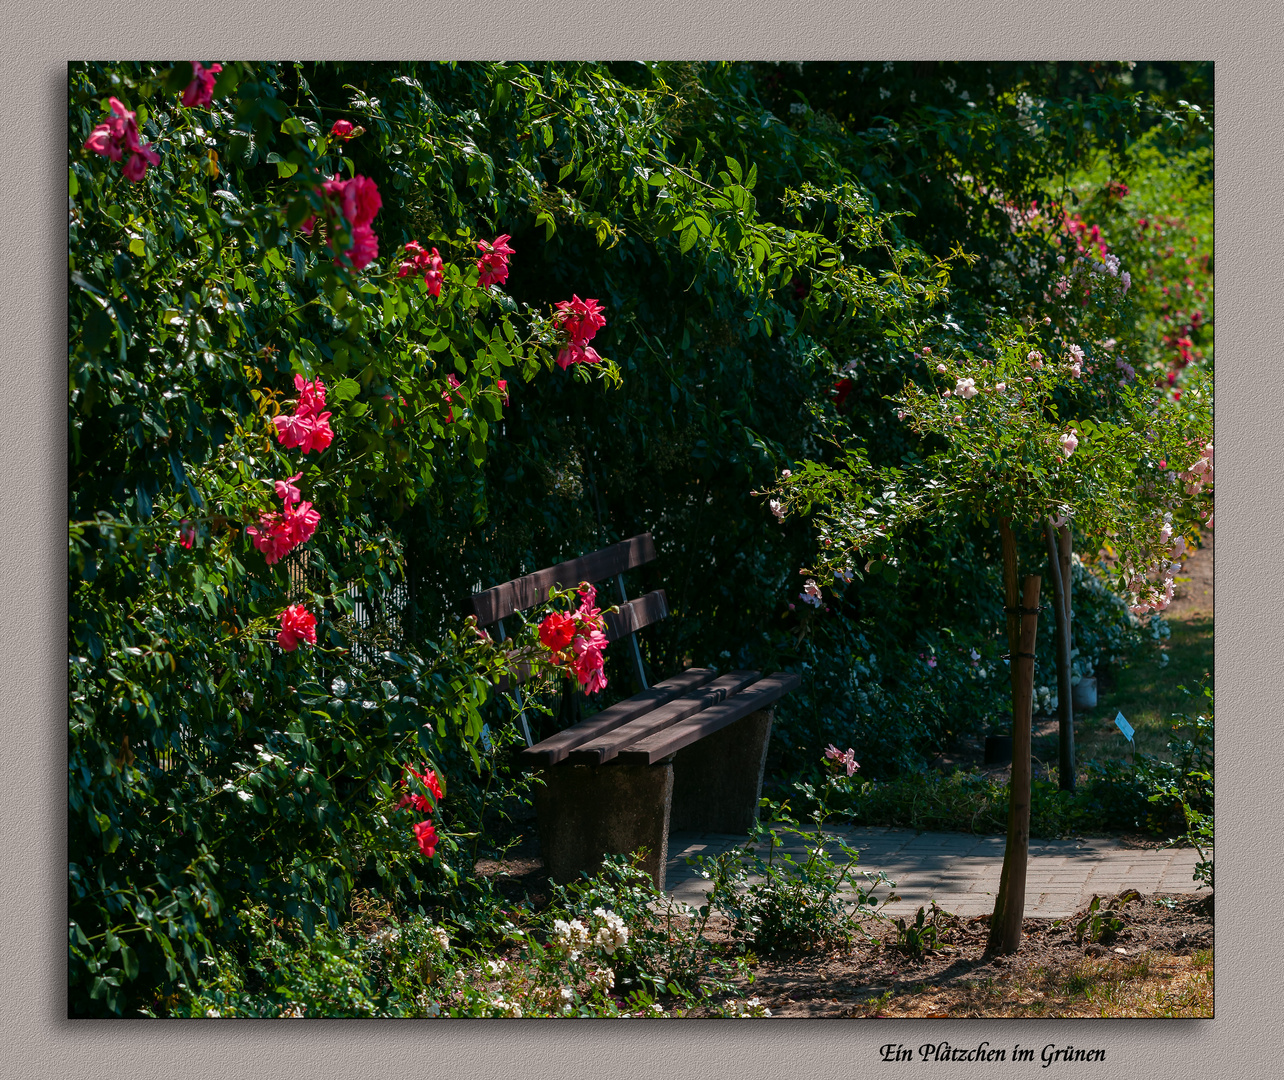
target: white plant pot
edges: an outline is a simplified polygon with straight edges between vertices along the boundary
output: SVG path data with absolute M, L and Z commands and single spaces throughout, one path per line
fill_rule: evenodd
M 1097 680 L 1095 676 L 1083 676 L 1073 688 L 1072 695 L 1072 702 L 1076 709 L 1094 709 L 1097 705 Z

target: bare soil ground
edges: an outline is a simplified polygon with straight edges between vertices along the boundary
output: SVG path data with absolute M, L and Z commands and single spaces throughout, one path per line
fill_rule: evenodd
M 915 960 L 896 949 L 896 926 L 881 927 L 874 942 L 841 952 L 762 960 L 744 991 L 762 1000 L 777 1017 L 897 1017 L 1212 1016 L 1212 968 L 1213 924 L 1208 897 L 1146 898 L 1127 903 L 1120 914 L 1125 928 L 1106 942 L 1076 941 L 1073 918 L 1059 925 L 1047 920 L 1025 919 L 1021 949 L 1010 957 L 985 955 L 988 915 L 967 920 L 947 919 L 940 947 Z

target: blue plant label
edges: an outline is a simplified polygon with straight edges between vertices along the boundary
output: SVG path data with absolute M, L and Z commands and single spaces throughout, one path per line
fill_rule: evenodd
M 1127 740 L 1132 743 L 1134 736 L 1134 729 L 1128 722 L 1119 710 L 1115 719 L 1115 723 Z

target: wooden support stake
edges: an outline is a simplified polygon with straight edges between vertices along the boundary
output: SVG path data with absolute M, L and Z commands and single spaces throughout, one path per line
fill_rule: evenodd
M 1056 531 L 1050 522 L 1045 530 L 1052 587 L 1058 688 L 1059 746 L 1059 786 L 1062 791 L 1071 792 L 1075 791 L 1075 754 L 1074 741 L 1069 604 L 1069 580 L 1063 569 Z

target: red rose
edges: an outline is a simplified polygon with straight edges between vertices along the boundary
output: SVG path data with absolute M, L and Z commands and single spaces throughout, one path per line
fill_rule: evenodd
M 295 650 L 301 641 L 306 641 L 311 644 L 316 644 L 316 618 L 301 605 L 292 605 L 282 612 L 280 618 L 282 628 L 278 636 L 278 641 L 283 651 L 290 652 Z
M 420 849 L 426 857 L 430 859 L 434 856 L 439 837 L 430 819 L 416 824 L 413 828 L 414 835 Z
M 554 612 L 545 617 L 539 627 L 539 636 L 542 643 L 554 653 L 559 653 L 569 646 L 575 634 L 576 625 L 573 618 Z

